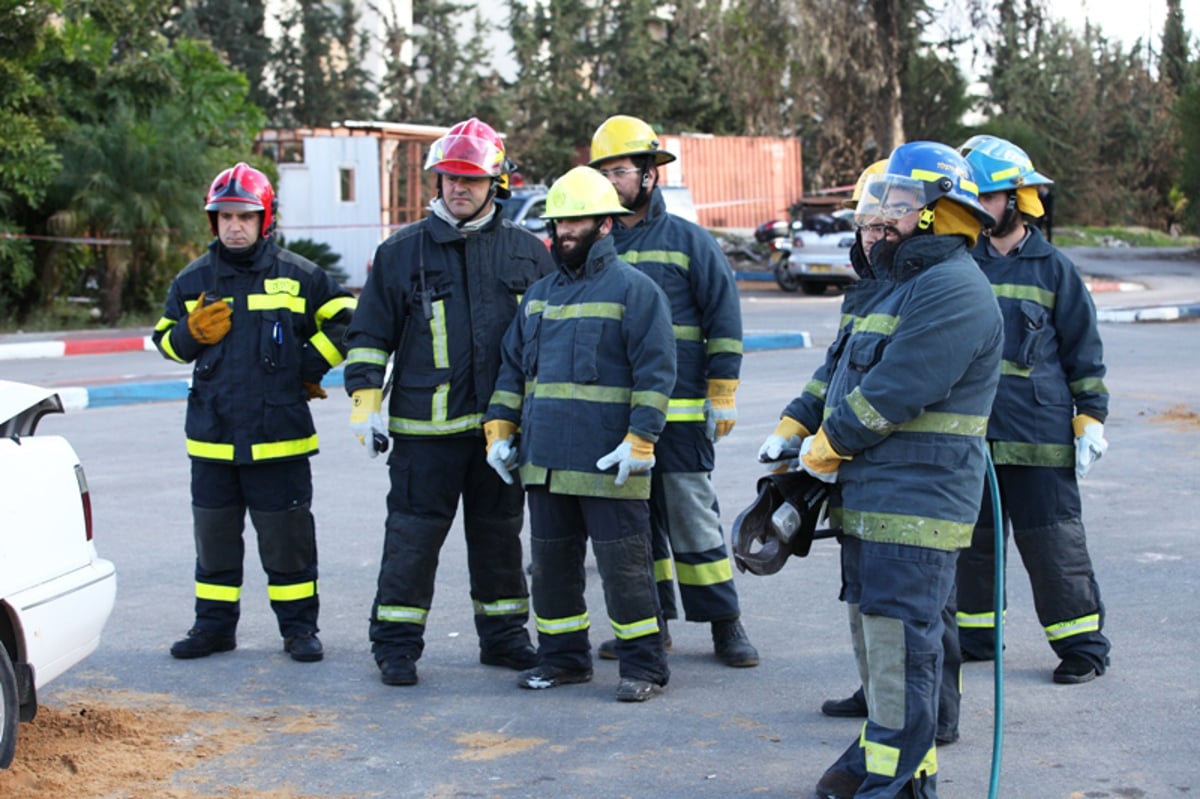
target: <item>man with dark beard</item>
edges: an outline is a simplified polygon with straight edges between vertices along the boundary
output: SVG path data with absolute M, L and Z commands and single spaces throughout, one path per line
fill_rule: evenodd
M 675 381 L 675 349 L 668 303 L 651 280 L 617 258 L 611 236 L 616 217 L 627 213 L 607 179 L 589 167 L 575 167 L 551 186 L 546 205 L 558 270 L 531 286 L 501 344 L 501 368 L 484 423 L 488 462 L 507 483 L 517 467 L 527 492 L 531 526 L 532 594 L 539 644 L 537 665 L 521 673 L 517 685 L 530 690 L 591 681 L 592 673 L 588 614 L 584 596 L 586 539 L 591 538 L 620 664 L 617 700 L 642 703 L 666 685 L 669 676 L 650 551 L 649 471 L 655 464 L 654 446 L 665 424 L 669 396 Z

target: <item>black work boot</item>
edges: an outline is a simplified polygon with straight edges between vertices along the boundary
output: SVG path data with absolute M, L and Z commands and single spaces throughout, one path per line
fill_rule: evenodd
M 300 662 L 315 662 L 323 659 L 323 646 L 314 632 L 306 631 L 285 638 L 284 648 L 293 660 Z
M 821 706 L 821 712 L 825 715 L 833 717 L 840 717 L 865 718 L 869 714 L 863 688 L 860 686 L 851 697 L 840 700 L 827 700 Z
M 1078 684 L 1090 681 L 1101 674 L 1094 664 L 1086 658 L 1079 655 L 1067 654 L 1053 673 L 1053 682 L 1061 684 Z
M 569 684 L 579 684 L 591 681 L 593 674 L 591 668 L 575 670 L 547 664 L 543 664 L 521 672 L 517 681 L 519 687 L 532 690 L 542 690 Z
M 759 665 L 759 655 L 756 649 L 750 642 L 743 627 L 738 619 L 712 622 L 712 635 L 715 654 L 725 665 L 733 667 L 753 667 Z
M 381 680 L 384 685 L 403 686 L 416 685 L 419 681 L 414 659 L 401 656 L 390 656 L 378 662 L 381 674 Z
M 599 645 L 597 652 L 599 658 L 607 660 L 618 660 L 617 647 L 617 640 L 614 638 L 605 641 Z M 665 618 L 661 623 L 661 630 L 663 638 L 663 644 L 664 650 L 669 651 L 672 649 L 672 641 Z
M 819 799 L 853 799 L 859 788 L 864 780 L 848 772 L 835 767 L 828 770 L 822 775 L 815 788 L 815 796 Z
M 233 634 L 226 635 L 204 630 L 197 628 L 192 628 L 185 637 L 171 645 L 170 654 L 177 659 L 192 659 L 206 657 L 215 653 L 230 651 L 236 649 L 236 640 Z
M 525 643 L 505 651 L 498 651 L 482 648 L 480 652 L 480 663 L 485 665 L 500 666 L 514 670 L 521 671 L 532 668 L 538 664 L 537 651 L 529 643 Z

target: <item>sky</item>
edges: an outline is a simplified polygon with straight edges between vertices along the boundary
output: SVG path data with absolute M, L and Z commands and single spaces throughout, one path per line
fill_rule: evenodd
M 1128 49 L 1140 37 L 1144 43 L 1149 42 L 1157 52 L 1166 16 L 1166 0 L 1135 0 L 1129 3 L 1118 0 L 1047 0 L 1052 14 L 1065 20 L 1073 29 L 1082 30 L 1086 20 L 1098 27 L 1107 38 L 1121 41 Z M 1200 0 L 1183 0 L 1181 7 L 1183 12 L 1185 28 L 1200 32 Z

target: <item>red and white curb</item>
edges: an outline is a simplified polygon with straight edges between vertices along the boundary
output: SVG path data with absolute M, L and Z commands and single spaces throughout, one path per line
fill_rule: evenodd
M 53 340 L 0 344 L 0 360 L 36 359 L 80 355 L 103 354 L 139 351 L 156 351 L 149 335 L 137 337 L 113 337 L 71 340 Z

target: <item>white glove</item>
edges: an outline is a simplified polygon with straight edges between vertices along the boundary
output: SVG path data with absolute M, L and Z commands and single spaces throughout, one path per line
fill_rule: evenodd
M 350 427 L 352 432 L 366 449 L 371 458 L 375 458 L 382 451 L 386 451 L 389 438 L 388 424 L 382 414 L 382 389 L 364 389 L 355 390 L 352 395 L 352 407 L 350 419 Z
M 351 422 L 351 431 L 365 447 L 368 454 L 372 459 L 377 457 L 380 451 L 375 444 L 376 440 L 387 441 L 389 435 L 387 426 L 381 413 L 370 413 L 364 421 Z
M 713 408 L 711 400 L 705 399 L 704 410 L 707 438 L 715 444 L 731 431 L 737 420 L 737 413 L 736 408 Z
M 765 464 L 768 471 L 775 473 L 785 467 L 788 472 L 797 467 L 797 459 L 781 461 L 780 456 L 784 449 L 797 449 L 801 446 L 804 439 L 794 435 L 786 438 L 780 435 L 773 433 L 766 438 L 760 449 L 758 455 L 759 461 Z
M 514 481 L 510 472 L 516 467 L 519 453 L 513 445 L 514 437 L 510 435 L 505 439 L 495 441 L 487 451 L 487 462 L 506 484 L 512 485 Z
M 653 454 L 653 444 L 633 434 L 629 434 L 619 446 L 609 453 L 600 458 L 596 463 L 597 470 L 606 471 L 615 465 L 619 468 L 614 484 L 622 487 L 631 473 L 638 473 L 650 470 L 655 465 L 655 458 Z M 638 453 L 634 452 L 634 443 L 638 443 Z
M 1076 449 L 1076 473 L 1078 478 L 1082 479 L 1087 475 L 1093 464 L 1103 456 L 1108 447 L 1108 443 L 1104 437 L 1103 423 L 1091 422 L 1084 426 L 1082 434 L 1075 439 Z
M 809 436 L 804 439 L 800 446 L 798 468 L 806 472 L 824 482 L 831 484 L 836 483 L 838 474 L 836 469 L 830 472 L 821 472 L 811 469 L 805 462 L 804 456 L 810 452 L 813 446 L 816 436 Z

